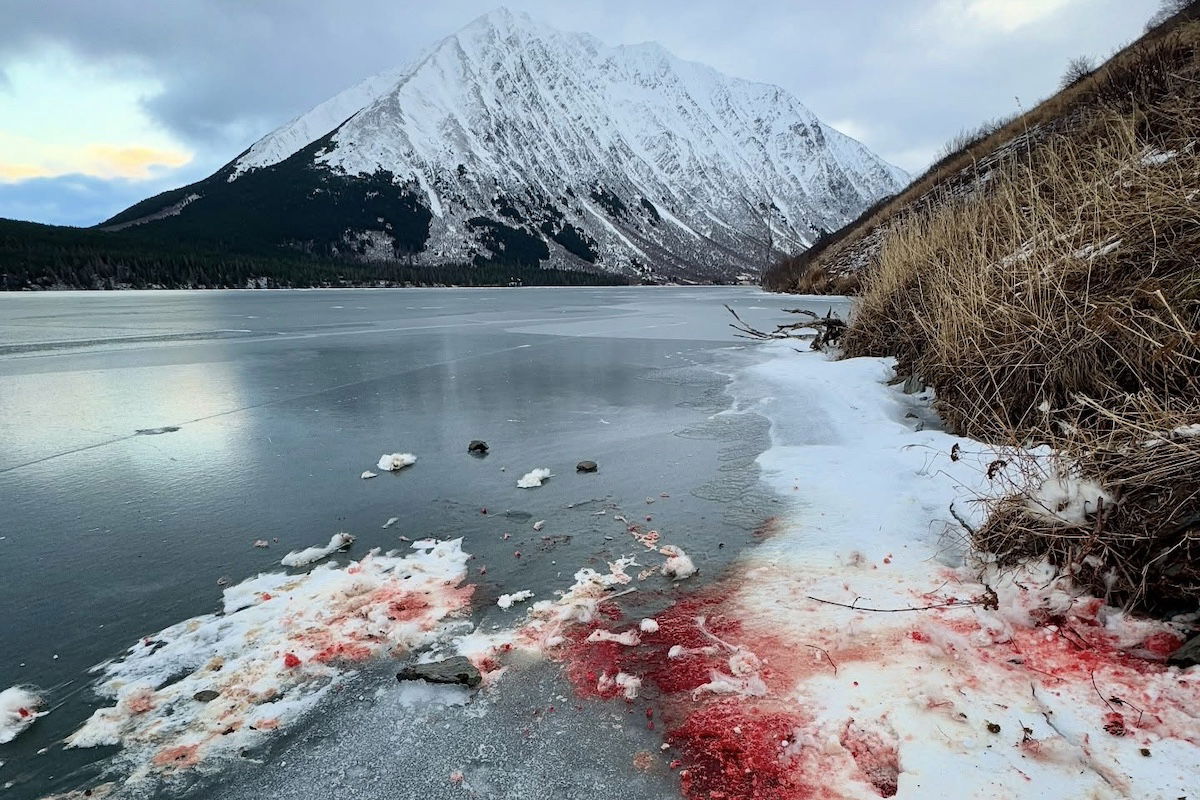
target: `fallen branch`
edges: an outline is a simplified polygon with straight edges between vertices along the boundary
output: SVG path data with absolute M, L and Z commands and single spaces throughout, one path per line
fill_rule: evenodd
M 847 604 L 807 595 L 808 599 L 822 603 L 858 611 L 866 611 L 880 613 L 892 613 L 914 611 L 923 611 L 951 607 L 967 607 L 981 605 L 979 601 L 961 602 L 956 601 L 919 607 L 877 608 L 858 606 L 854 604 Z
M 809 318 L 801 322 L 777 324 L 774 331 L 765 331 L 752 327 L 741 318 L 733 308 L 726 304 L 725 308 L 732 314 L 736 321 L 729 326 L 740 332 L 738 337 L 762 340 L 785 339 L 813 339 L 809 349 L 820 350 L 839 341 L 846 328 L 846 322 L 833 314 L 832 307 L 824 317 L 806 309 L 782 309 L 787 313 L 801 315 Z

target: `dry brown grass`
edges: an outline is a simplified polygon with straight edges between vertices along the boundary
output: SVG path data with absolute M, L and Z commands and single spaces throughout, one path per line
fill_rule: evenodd
M 1187 75 L 1200 74 L 1195 47 L 1186 59 L 1172 58 L 1175 89 L 1155 104 L 1133 110 L 1102 106 L 1077 120 L 1069 135 L 1056 133 L 996 164 L 973 192 L 891 223 L 878 259 L 865 279 L 860 303 L 844 340 L 846 355 L 897 355 L 900 373 L 915 373 L 937 388 L 937 408 L 952 430 L 993 443 L 1053 446 L 1067 470 L 1098 481 L 1116 495 L 1117 503 L 1082 522 L 1067 523 L 1028 512 L 1028 496 L 1019 493 L 1000 504 L 979 537 L 979 545 L 1004 557 L 1047 556 L 1124 601 L 1162 609 L 1194 597 L 1200 585 L 1196 546 L 1200 539 L 1200 438 L 1169 433 L 1200 422 L 1200 103 Z
M 1102 107 L 1129 113 L 1158 101 L 1182 81 L 1175 73 L 1178 66 L 1191 60 L 1200 38 L 1200 23 L 1188 21 L 1200 17 L 1200 3 L 1194 3 L 1161 28 L 1148 32 L 1093 72 L 1023 114 L 996 128 L 982 127 L 975 138 L 965 141 L 961 148 L 943 157 L 897 195 L 869 209 L 863 216 L 806 252 L 785 259 L 764 271 L 763 287 L 777 291 L 808 291 L 798 288 L 807 271 L 822 270 L 827 274 L 846 273 L 847 256 L 877 230 L 914 213 L 920 213 L 962 192 L 965 186 L 974 182 L 980 169 L 988 170 L 990 160 L 1003 156 L 1007 148 L 1037 147 L 1044 137 L 1054 133 L 1070 133 L 1077 126 L 1077 115 Z

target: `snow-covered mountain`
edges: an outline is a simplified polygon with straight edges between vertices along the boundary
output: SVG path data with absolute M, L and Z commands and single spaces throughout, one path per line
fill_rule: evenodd
M 806 247 L 821 231 L 839 228 L 874 201 L 901 188 L 909 176 L 825 124 L 782 88 L 725 76 L 710 67 L 676 58 L 656 43 L 611 47 L 586 34 L 561 32 L 500 8 L 439 42 L 413 64 L 365 80 L 269 134 L 210 179 L 145 201 L 107 222 L 106 227 L 169 226 L 195 231 L 207 225 L 227 228 L 221 235 L 371 258 L 403 258 L 426 264 L 507 261 L 696 279 L 755 274 L 769 258 Z

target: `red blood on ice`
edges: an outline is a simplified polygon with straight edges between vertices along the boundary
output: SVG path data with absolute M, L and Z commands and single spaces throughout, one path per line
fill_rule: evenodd
M 261 599 L 264 601 L 268 601 L 272 599 L 272 595 L 268 593 L 264 592 L 263 594 L 262 592 Z
M 286 668 L 292 669 L 300 666 L 301 660 L 293 653 L 290 652 L 285 655 L 283 661 Z
M 913 641 L 922 642 L 929 642 L 929 636 L 920 631 L 915 629 L 909 632 L 909 636 Z
M 32 713 L 26 708 L 22 707 L 18 709 L 18 713 L 20 717 L 25 718 L 29 717 Z
M 667 741 L 682 750 L 688 769 L 680 775 L 683 792 L 688 800 L 723 798 L 742 800 L 798 800 L 814 797 L 814 788 L 780 745 L 781 741 L 790 741 L 804 721 L 799 715 L 747 704 L 744 698 L 724 700 L 703 706 L 689 715 L 682 724 L 668 734 Z
M 162 767 L 175 767 L 186 769 L 195 766 L 200 761 L 198 750 L 200 745 L 182 745 L 163 749 L 154 756 L 152 760 L 155 765 Z
M 364 661 L 371 657 L 373 651 L 368 647 L 361 644 L 350 642 L 331 644 L 313 656 L 313 660 L 323 663 L 335 660 Z
M 1168 632 L 1163 631 L 1153 634 L 1146 639 L 1143 644 L 1144 649 L 1154 654 L 1163 658 L 1167 658 L 1179 648 L 1183 643 L 1182 639 Z

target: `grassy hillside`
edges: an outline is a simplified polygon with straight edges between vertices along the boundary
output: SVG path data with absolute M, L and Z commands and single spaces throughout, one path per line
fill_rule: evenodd
M 943 157 L 897 195 L 881 200 L 845 227 L 819 240 L 810 249 L 780 260 L 763 272 L 762 286 L 773 291 L 808 293 L 857 293 L 863 276 L 877 260 L 886 231 L 908 217 L 969 191 L 997 165 L 1017 156 L 1026 155 L 1058 136 L 1074 137 L 1084 131 L 1083 121 L 1097 105 L 1132 115 L 1140 105 L 1153 102 L 1181 81 L 1170 79 L 1174 59 L 1181 57 L 1177 47 L 1161 47 L 1164 37 L 1175 37 L 1187 23 L 1200 19 L 1200 3 L 1193 3 L 1117 53 L 1113 58 L 1092 72 L 1072 75 L 1077 80 L 1029 111 L 1010 120 L 983 123 L 973 135 L 959 136 L 958 147 Z
M 529 285 L 618 285 L 628 282 L 623 278 L 607 274 L 549 269 L 517 263 L 422 267 L 407 266 L 403 261 L 362 263 L 300 253 L 232 249 L 217 240 L 200 245 L 136 234 L 133 230 L 116 232 L 44 225 L 0 219 L 0 289 L 11 290 L 65 288 L 102 289 L 125 288 L 214 288 L 415 285 L 506 285 L 514 281 Z
M 966 149 L 818 250 L 798 274 L 774 273 L 775 288 L 826 289 L 861 283 L 861 297 L 842 341 L 845 355 L 896 356 L 899 376 L 915 376 L 936 389 L 936 407 L 951 430 L 1012 450 L 987 471 L 1000 495 L 985 526 L 972 532 L 978 547 L 1003 559 L 1048 558 L 1104 598 L 1161 613 L 1194 611 L 1200 588 L 1200 23 L 1195 5 L 1016 122 Z

